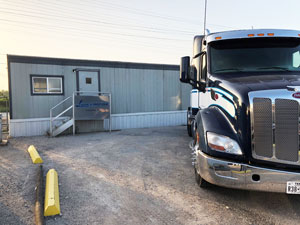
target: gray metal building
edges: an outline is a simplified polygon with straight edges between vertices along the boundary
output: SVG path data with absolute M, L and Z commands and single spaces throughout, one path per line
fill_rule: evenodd
M 173 65 L 122 62 L 66 59 L 58 58 L 32 57 L 27 56 L 7 55 L 9 81 L 10 101 L 10 131 L 11 136 L 22 136 L 43 135 L 49 127 L 49 114 L 51 108 L 68 97 L 73 95 L 73 91 L 98 91 L 111 93 L 112 99 L 111 105 L 113 122 L 113 129 L 170 125 L 177 125 L 185 123 L 185 111 L 189 104 L 189 96 L 190 86 L 179 82 L 179 66 Z M 164 120 L 159 123 L 155 120 Z M 98 130 L 93 128 L 91 131 Z

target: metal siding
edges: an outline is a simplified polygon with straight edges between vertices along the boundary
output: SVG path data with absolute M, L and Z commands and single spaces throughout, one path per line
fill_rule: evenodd
M 64 99 L 64 96 L 37 96 L 31 95 L 31 87 L 30 85 L 31 81 L 30 76 L 31 74 L 48 75 L 62 75 L 61 67 L 60 69 L 59 66 L 42 65 L 28 64 L 15 64 L 13 63 L 11 67 L 12 69 L 11 75 L 12 83 L 12 93 L 13 115 L 13 119 L 34 118 L 49 117 L 49 111 L 51 107 Z
M 188 84 L 184 83 L 180 83 L 181 89 L 181 110 L 187 110 L 187 109 L 190 105 L 190 91 L 192 90 L 192 86 Z
M 129 109 L 128 112 L 130 113 L 146 111 L 145 110 L 143 106 L 143 94 L 141 94 L 145 91 L 143 87 L 144 85 L 143 80 L 144 82 L 145 72 L 146 71 L 134 69 L 130 69 L 129 71 L 128 82 L 129 97 L 128 102 L 129 106 L 128 104 Z
M 126 97 L 125 91 L 126 79 L 124 75 L 125 75 L 125 73 L 126 69 L 123 69 L 118 68 L 114 69 L 115 73 L 114 72 L 115 88 L 115 93 L 112 93 L 112 95 L 114 99 L 115 104 L 114 105 L 113 113 L 125 113 L 127 112 L 126 107 L 126 102 L 125 100 L 127 96 Z
M 28 118 L 29 114 L 30 114 L 29 110 L 32 106 L 29 101 L 30 99 L 30 88 L 28 88 L 30 84 L 29 81 L 29 74 L 27 77 L 28 71 L 31 71 L 30 65 L 24 64 L 18 64 L 12 63 L 11 68 L 11 73 L 12 91 L 11 89 L 12 94 L 13 114 L 13 118 Z
M 114 92 L 113 83 L 114 85 L 114 69 L 112 68 L 102 68 L 100 71 L 100 78 L 101 92 L 105 92 L 112 93 Z
M 144 94 L 143 97 L 144 111 L 142 112 L 152 112 L 163 111 L 163 103 L 164 105 L 163 98 L 163 71 L 161 70 L 146 70 L 148 71 L 144 71 L 144 77 L 143 75 L 144 80 L 143 84 L 144 90 L 143 89 Z
M 47 118 L 41 118 L 39 119 L 28 119 L 24 120 L 14 119 L 10 120 L 10 130 L 9 132 L 11 137 L 33 136 L 35 136 L 46 135 L 49 129 L 50 120 Z M 56 121 L 55 123 L 61 123 L 60 121 Z M 63 120 L 64 118 L 60 119 Z
M 101 91 L 112 93 L 112 114 L 146 112 L 154 112 L 169 111 L 187 109 L 189 102 L 189 97 L 190 85 L 180 83 L 178 75 L 179 71 L 173 70 L 168 70 L 133 68 L 92 67 L 38 64 L 11 63 L 12 104 L 13 110 L 13 119 L 42 118 L 49 117 L 50 108 L 57 104 L 65 98 L 72 95 L 76 88 L 76 73 L 72 71 L 77 68 L 86 69 L 100 69 L 100 77 Z M 31 96 L 30 83 L 30 74 L 57 75 L 64 75 L 64 96 Z
M 115 130 L 125 129 L 140 128 L 160 127 L 169 126 L 173 126 L 186 125 L 186 110 L 182 110 L 180 111 L 158 112 L 141 113 L 121 114 L 116 114 L 112 115 L 112 129 Z M 104 127 L 107 131 L 109 128 L 109 124 L 107 119 L 104 124 Z
M 186 125 L 186 109 L 181 111 L 158 112 L 142 113 L 118 114 L 112 114 L 112 130 L 128 129 L 135 128 L 147 128 L 154 127 L 173 126 Z M 31 136 L 35 136 L 44 135 L 48 132 L 49 128 L 49 118 L 42 118 L 38 119 L 15 120 L 17 119 L 10 120 L 10 137 Z M 91 126 L 95 130 L 99 128 L 99 120 L 95 123 L 90 120 L 88 126 Z M 108 120 L 104 120 L 104 129 L 107 130 L 109 129 L 109 125 Z M 82 131 L 86 133 L 85 126 L 81 127 Z M 55 122 L 60 124 L 60 121 Z
M 180 83 L 178 79 L 177 73 L 173 71 L 164 71 L 163 78 L 163 90 L 164 92 L 163 103 L 164 101 L 163 108 L 164 106 L 163 111 L 169 111 L 180 110 L 181 108 L 180 92 L 181 92 L 180 88 Z

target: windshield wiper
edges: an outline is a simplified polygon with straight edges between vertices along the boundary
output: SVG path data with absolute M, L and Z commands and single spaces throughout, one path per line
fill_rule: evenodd
M 274 69 L 286 71 L 293 71 L 289 69 L 284 67 L 274 66 L 272 67 L 265 67 L 257 68 L 258 70 L 269 69 Z
M 220 69 L 213 71 L 215 72 L 219 72 L 232 71 L 236 71 L 240 72 L 244 70 L 236 68 L 226 68 L 224 69 Z

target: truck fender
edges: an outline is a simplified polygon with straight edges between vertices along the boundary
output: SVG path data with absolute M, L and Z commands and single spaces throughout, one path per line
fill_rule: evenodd
M 199 111 L 196 116 L 197 130 L 199 134 L 199 150 L 200 150 L 208 154 L 213 156 L 227 158 L 227 153 L 213 151 L 208 148 L 206 134 L 207 132 L 211 132 L 229 137 L 238 142 L 241 146 L 237 133 L 234 128 L 234 126 L 222 110 L 221 110 L 217 107 L 214 106 L 200 110 Z M 228 157 L 231 158 L 233 157 Z

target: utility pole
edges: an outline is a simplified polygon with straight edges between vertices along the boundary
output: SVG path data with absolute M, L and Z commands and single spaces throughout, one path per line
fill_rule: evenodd
M 206 26 L 206 18 L 207 4 L 207 0 L 205 0 L 205 6 L 204 19 L 204 34 L 205 36 Z

